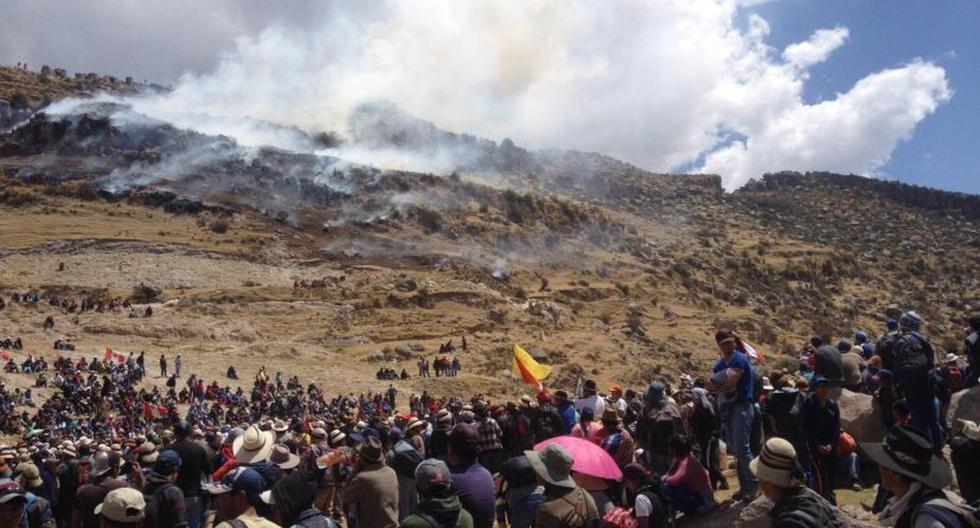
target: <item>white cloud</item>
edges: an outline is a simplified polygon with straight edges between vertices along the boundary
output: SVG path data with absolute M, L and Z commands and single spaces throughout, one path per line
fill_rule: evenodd
M 910 138 L 917 124 L 951 96 L 943 69 L 932 64 L 917 60 L 903 67 L 884 70 L 865 77 L 846 93 L 840 94 L 833 100 L 811 105 L 798 104 L 788 107 L 774 118 L 750 124 L 747 141 L 734 143 L 709 155 L 702 170 L 725 174 L 728 187 L 735 187 L 766 172 L 782 170 L 820 170 L 871 175 L 888 159 L 897 143 Z
M 845 27 L 836 27 L 832 29 L 821 29 L 817 31 L 806 41 L 792 44 L 786 47 L 782 55 L 786 62 L 799 68 L 806 68 L 824 61 L 837 49 L 843 45 L 849 37 L 849 30 Z
M 92 57 L 140 57 L 155 68 L 167 68 L 167 50 L 158 50 L 159 43 L 176 41 L 177 59 L 200 47 L 195 65 L 231 45 L 209 74 L 183 76 L 172 95 L 140 101 L 138 109 L 183 125 L 259 142 L 253 122 L 242 130 L 241 116 L 295 125 L 310 130 L 344 130 L 347 116 L 361 102 L 384 98 L 441 127 L 539 148 L 554 147 L 604 152 L 655 171 L 668 171 L 704 158 L 702 170 L 720 173 L 729 190 L 764 172 L 782 169 L 824 169 L 870 174 L 888 158 L 898 141 L 910 137 L 917 124 L 951 96 L 943 69 L 923 60 L 870 75 L 832 100 L 807 105 L 802 96 L 810 66 L 827 59 L 850 36 L 847 27 L 824 29 L 780 52 L 768 45 L 769 23 L 752 13 L 743 29 L 739 10 L 760 0 L 626 0 L 611 3 L 582 0 L 467 1 L 433 0 L 366 2 L 344 1 L 287 3 L 290 9 L 261 31 L 268 12 L 263 1 L 253 0 L 236 16 L 227 15 L 236 3 L 224 0 L 202 7 L 187 0 L 177 0 L 174 8 L 187 16 L 162 15 L 158 10 L 120 9 L 121 0 L 90 0 L 89 5 L 110 10 L 111 16 L 85 18 L 93 9 L 74 9 L 73 25 L 125 36 L 131 25 L 139 31 L 122 46 L 116 40 L 87 39 L 85 48 Z M 18 49 L 30 50 L 34 41 L 44 49 L 72 49 L 63 42 L 53 48 L 33 36 L 35 25 L 23 20 Z M 55 10 L 62 2 L 38 0 L 33 4 Z M 187 23 L 175 40 L 178 19 Z M 729 145 L 731 135 L 747 139 Z M 213 43 L 205 35 L 222 36 Z

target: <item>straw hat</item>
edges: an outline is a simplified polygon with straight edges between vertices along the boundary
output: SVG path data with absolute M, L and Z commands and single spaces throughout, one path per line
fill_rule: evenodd
M 37 488 L 43 486 L 43 479 L 41 479 L 38 467 L 34 464 L 30 463 L 21 463 L 16 467 L 16 472 L 20 474 L 19 479 L 21 485 L 27 488 Z
M 270 431 L 261 431 L 258 427 L 253 425 L 248 428 L 244 433 L 233 442 L 233 452 L 236 459 L 242 464 L 249 464 L 263 461 L 268 459 L 275 445 L 275 435 Z
M 346 439 L 346 435 L 337 428 L 330 433 L 329 438 L 329 444 L 333 447 L 337 447 L 341 445 Z

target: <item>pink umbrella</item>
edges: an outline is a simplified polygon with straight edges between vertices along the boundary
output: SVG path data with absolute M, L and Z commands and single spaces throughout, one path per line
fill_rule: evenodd
M 542 441 L 534 446 L 534 451 L 539 451 L 552 444 L 558 444 L 565 448 L 574 458 L 573 471 L 601 479 L 618 480 L 622 478 L 622 472 L 612 457 L 598 445 L 587 440 L 569 436 L 559 436 Z

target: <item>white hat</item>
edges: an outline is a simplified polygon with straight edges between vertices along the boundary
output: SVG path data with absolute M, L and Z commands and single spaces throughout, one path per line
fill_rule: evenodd
M 233 452 L 236 459 L 242 464 L 249 464 L 264 461 L 268 459 L 272 451 L 275 444 L 275 436 L 273 432 L 269 431 L 261 431 L 257 426 L 253 425 L 248 428 L 245 433 L 234 440 L 233 447 Z
M 102 503 L 95 507 L 94 513 L 112 521 L 123 523 L 135 523 L 141 521 L 145 518 L 145 501 L 142 492 L 130 487 L 122 487 L 111 491 L 106 495 Z

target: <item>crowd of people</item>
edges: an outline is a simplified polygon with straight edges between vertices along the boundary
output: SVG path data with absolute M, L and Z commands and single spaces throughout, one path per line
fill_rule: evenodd
M 980 426 L 972 422 L 946 423 L 943 411 L 951 393 L 978 384 L 980 317 L 972 317 L 961 357 L 937 357 L 914 311 L 892 320 L 874 343 L 863 331 L 833 346 L 813 337 L 795 370 L 766 369 L 734 331 L 717 331 L 718 362 L 700 375 L 656 380 L 638 390 L 584 380 L 572 391 L 542 389 L 513 401 L 494 401 L 481 393 L 465 399 L 411 394 L 401 409 L 395 385 L 376 391 L 329 396 L 318 386 L 260 368 L 248 390 L 193 374 L 181 379 L 182 358 L 160 358 L 160 375 L 168 379 L 163 388 L 148 384 L 144 355 L 108 353 L 90 360 L 60 356 L 49 366 L 30 355 L 20 375 L 49 376 L 57 392 L 37 406 L 29 393 L 0 386 L 0 432 L 21 438 L 14 446 L 0 446 L 0 528 L 150 528 L 399 527 L 669 527 L 677 517 L 699 517 L 719 508 L 718 491 L 738 484 L 732 500 L 747 503 L 764 494 L 773 502 L 772 525 L 779 528 L 830 526 L 840 514 L 834 507 L 838 472 L 851 477 L 851 487 L 878 480 L 878 498 L 869 506 L 885 526 L 973 527 L 975 509 L 967 504 L 980 498 L 974 472 L 980 456 Z M 843 389 L 873 394 L 889 433 L 879 441 L 858 446 L 841 426 L 838 398 Z M 948 489 L 951 468 L 939 453 L 949 445 L 961 496 Z M 734 456 L 737 483 L 726 481 L 724 453 Z M 877 465 L 874 478 L 860 469 Z

